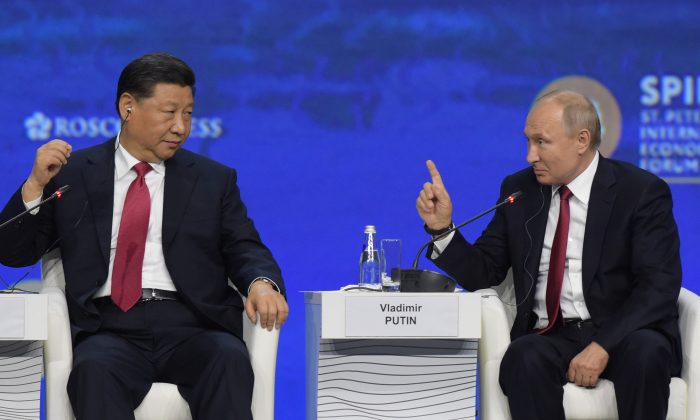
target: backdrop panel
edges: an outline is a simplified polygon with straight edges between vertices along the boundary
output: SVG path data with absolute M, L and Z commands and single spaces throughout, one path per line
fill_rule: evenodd
M 364 224 L 377 224 L 379 237 L 403 239 L 405 264 L 426 238 L 413 203 L 428 175 L 423 162 L 430 158 L 437 163 L 454 200 L 457 221 L 494 204 L 502 176 L 525 166 L 524 118 L 533 99 L 549 84 L 587 89 L 603 113 L 606 155 L 636 163 L 666 178 L 671 183 L 681 235 L 685 287 L 700 293 L 700 224 L 696 215 L 700 178 L 700 55 L 698 51 L 700 4 L 689 1 L 664 4 L 654 1 L 577 2 L 515 2 L 504 4 L 442 0 L 420 1 L 240 1 L 100 2 L 58 1 L 6 1 L 0 9 L 0 127 L 0 201 L 5 202 L 30 172 L 35 149 L 50 138 L 63 138 L 77 148 L 88 147 L 116 134 L 118 123 L 114 106 L 118 73 L 132 59 L 147 52 L 169 51 L 192 65 L 198 77 L 193 133 L 186 146 L 238 169 L 241 191 L 259 230 L 284 270 L 292 313 L 281 339 L 277 395 L 280 418 L 301 418 L 303 411 L 303 290 L 333 289 L 356 280 Z M 3 289 L 28 271 L 1 267 Z M 466 237 L 475 238 L 487 222 L 481 221 L 466 229 Z M 37 269 L 26 275 L 38 277 Z

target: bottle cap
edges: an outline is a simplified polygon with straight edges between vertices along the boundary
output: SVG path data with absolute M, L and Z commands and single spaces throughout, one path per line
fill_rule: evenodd
M 364 231 L 365 234 L 370 233 L 376 233 L 376 229 L 374 225 L 366 225 Z

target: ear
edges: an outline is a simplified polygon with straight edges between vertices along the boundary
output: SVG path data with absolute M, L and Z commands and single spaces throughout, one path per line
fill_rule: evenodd
M 123 92 L 119 99 L 119 105 L 118 107 L 121 120 L 124 122 L 129 118 L 131 113 L 133 113 L 134 106 L 136 102 L 135 98 L 129 92 Z
M 589 129 L 582 129 L 578 131 L 576 139 L 577 143 L 576 147 L 579 155 L 583 155 L 585 153 L 590 149 L 591 145 L 591 135 Z

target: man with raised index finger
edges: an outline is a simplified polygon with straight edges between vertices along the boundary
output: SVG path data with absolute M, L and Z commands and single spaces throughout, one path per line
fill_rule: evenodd
M 117 84 L 116 108 L 123 125 L 117 137 L 102 144 L 76 151 L 64 140 L 50 141 L 38 149 L 31 174 L 0 214 L 0 220 L 6 220 L 52 193 L 57 188 L 68 183 L 72 190 L 59 202 L 44 205 L 0 232 L 0 262 L 14 267 L 32 264 L 57 243 L 61 252 L 66 281 L 66 293 L 74 345 L 73 364 L 67 390 L 77 419 L 130 419 L 154 382 L 176 383 L 195 419 L 251 419 L 251 403 L 254 377 L 242 334 L 242 310 L 255 323 L 259 315 L 262 328 L 280 328 L 289 314 L 280 269 L 260 238 L 240 198 L 234 169 L 180 148 L 189 135 L 194 104 L 194 73 L 185 62 L 169 54 L 157 53 L 137 58 L 124 68 Z M 247 299 L 245 303 L 229 285 L 229 279 Z
M 512 341 L 501 362 L 499 380 L 514 419 L 564 419 L 563 386 L 568 381 L 584 387 L 595 387 L 601 377 L 613 381 L 620 420 L 666 419 L 670 378 L 681 371 L 681 347 L 677 321 L 677 301 L 681 284 L 679 238 L 673 214 L 670 189 L 663 180 L 630 164 L 601 157 L 598 149 L 601 139 L 599 119 L 594 106 L 585 96 L 569 91 L 553 91 L 537 99 L 527 117 L 525 128 L 528 168 L 506 177 L 502 183 L 499 202 L 515 191 L 523 191 L 523 200 L 515 205 L 499 208 L 480 237 L 470 244 L 458 231 L 438 241 L 428 251 L 428 257 L 470 291 L 500 284 L 512 268 L 518 310 L 511 332 Z M 417 199 L 417 210 L 430 234 L 439 235 L 452 225 L 452 203 L 434 162 L 426 162 L 433 181 L 425 184 Z

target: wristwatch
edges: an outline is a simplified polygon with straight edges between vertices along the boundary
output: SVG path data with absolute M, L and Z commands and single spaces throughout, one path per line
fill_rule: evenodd
M 450 221 L 450 223 L 447 227 L 440 229 L 435 230 L 428 227 L 427 224 L 424 224 L 424 229 L 426 232 L 434 237 L 439 236 L 443 234 L 454 227 L 454 223 Z
M 279 292 L 279 290 L 277 286 L 273 281 L 268 278 L 264 277 L 257 277 L 253 282 L 254 283 L 258 281 L 260 281 L 269 284 L 275 291 Z M 252 287 L 252 282 L 251 284 Z

